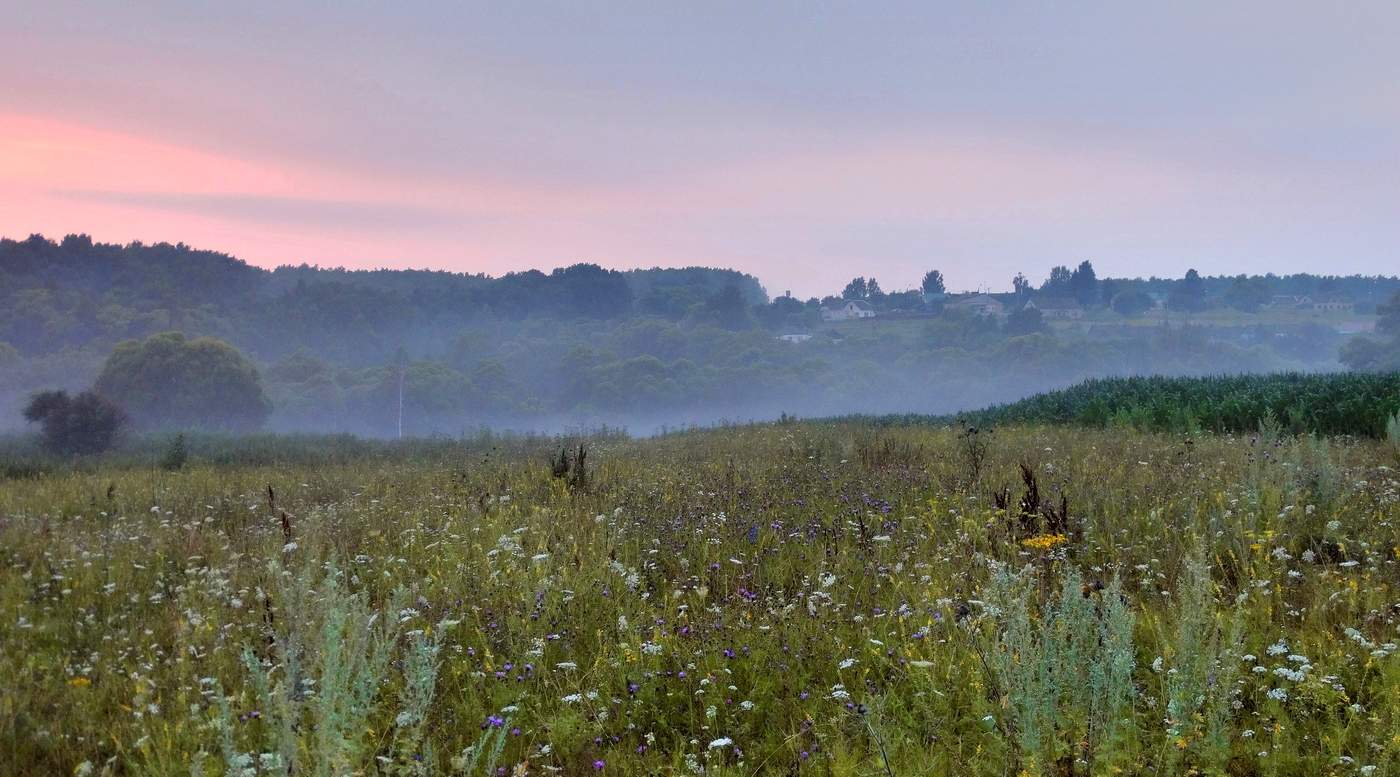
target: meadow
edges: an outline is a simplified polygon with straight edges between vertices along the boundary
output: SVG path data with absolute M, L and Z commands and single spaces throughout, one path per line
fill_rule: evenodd
M 613 775 L 673 774 L 994 775 L 1383 775 L 1400 773 L 1400 436 L 1290 436 L 1275 422 L 1234 434 L 1170 434 L 1119 428 L 831 423 L 769 423 L 632 440 L 617 436 L 567 442 L 546 439 L 492 440 L 286 458 L 193 455 L 166 469 L 141 459 L 21 471 L 0 482 L 0 769 L 6 775 Z

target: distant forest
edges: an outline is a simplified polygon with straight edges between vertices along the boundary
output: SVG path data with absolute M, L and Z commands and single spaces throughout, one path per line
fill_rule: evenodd
M 919 289 L 883 290 L 876 279 L 860 277 L 825 298 L 770 297 L 754 276 L 704 267 L 613 271 L 591 263 L 494 277 L 427 270 L 352 270 L 297 266 L 263 270 L 224 254 L 171 244 L 102 244 L 75 234 L 55 242 L 40 236 L 0 242 L 0 428 L 21 428 L 20 407 L 40 389 L 88 389 L 118 344 L 172 331 L 225 341 L 253 362 L 271 410 L 266 429 L 396 434 L 401 384 L 406 434 L 457 433 L 483 425 L 546 429 L 575 424 L 616 423 L 639 430 L 731 419 L 857 412 L 949 412 L 1102 376 L 1334 369 L 1352 332 L 1370 329 L 1400 288 L 1400 278 L 1317 275 L 1099 279 L 1089 263 L 1054 269 L 1038 287 L 1018 275 L 1009 292 L 985 295 L 951 293 L 932 267 Z M 1389 358 L 1378 344 L 1374 359 Z

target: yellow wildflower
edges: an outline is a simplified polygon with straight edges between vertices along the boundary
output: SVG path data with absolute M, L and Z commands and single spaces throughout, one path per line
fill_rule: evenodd
M 1025 547 L 1040 550 L 1049 550 L 1065 543 L 1068 541 L 1066 536 L 1062 534 L 1046 534 L 1039 535 L 1022 540 L 1021 544 Z

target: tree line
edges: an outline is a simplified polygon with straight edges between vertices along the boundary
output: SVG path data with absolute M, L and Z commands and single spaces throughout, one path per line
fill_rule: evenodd
M 1055 268 L 1039 286 L 1017 274 L 1010 291 L 992 295 L 1008 303 L 1006 316 L 986 316 L 958 308 L 939 270 L 929 270 L 918 288 L 887 292 L 874 277 L 856 277 L 837 294 L 801 300 L 786 294 L 770 299 L 755 279 L 736 271 L 696 268 L 614 271 L 588 264 L 495 277 L 415 270 L 361 271 L 300 266 L 264 271 L 222 254 L 167 244 L 114 246 L 74 237 L 0 241 L 0 428 L 18 425 L 35 391 L 63 391 L 72 403 L 88 392 L 114 404 L 125 428 L 332 431 L 388 436 L 397 432 L 401 398 L 406 434 L 458 433 L 486 424 L 533 428 L 585 422 L 621 423 L 639 428 L 779 415 L 909 411 L 942 412 L 1003 401 L 1097 376 L 1337 368 L 1339 353 L 1358 369 L 1383 369 L 1400 361 L 1399 305 L 1384 298 L 1400 285 L 1396 279 L 1293 276 L 1226 279 L 1189 274 L 1177 280 L 1098 278 L 1091 263 Z M 1231 290 L 1241 283 L 1261 285 L 1270 292 L 1347 293 L 1359 300 L 1379 299 L 1376 336 L 1349 340 L 1316 321 L 1290 324 L 1127 326 L 1141 302 L 1180 310 L 1232 305 Z M 1050 328 L 1030 303 L 1069 299 L 1100 315 L 1082 327 Z M 860 299 L 881 313 L 874 326 L 837 326 L 823 321 L 822 308 L 845 299 Z M 34 407 L 33 423 L 63 428 L 62 401 Z M 788 331 L 809 334 L 811 341 L 793 345 L 775 337 Z M 91 416 L 97 404 L 84 398 L 71 418 Z

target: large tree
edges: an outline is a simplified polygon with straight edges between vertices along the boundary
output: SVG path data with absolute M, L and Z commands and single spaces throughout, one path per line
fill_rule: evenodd
M 1189 269 L 1182 280 L 1176 284 L 1168 296 L 1167 305 L 1170 309 L 1183 312 L 1196 312 L 1206 309 L 1204 281 L 1195 269 Z
M 927 272 L 923 278 L 921 285 L 921 289 L 924 294 L 942 294 L 946 293 L 946 289 L 944 279 L 941 271 L 935 269 Z
M 166 332 L 142 340 L 120 343 L 106 362 L 95 384 L 95 391 L 125 408 L 136 426 L 147 429 L 164 428 L 197 428 L 241 432 L 257 430 L 272 410 L 256 367 L 231 345 L 218 339 L 203 337 L 189 340 L 179 332 Z
M 1252 278 L 1242 275 L 1236 277 L 1224 296 L 1224 301 L 1228 306 L 1246 313 L 1255 313 L 1270 300 L 1271 292 L 1268 282 L 1263 278 Z
M 1125 317 L 1134 318 L 1142 315 L 1153 307 L 1153 300 L 1149 295 L 1139 290 L 1129 290 L 1116 294 L 1112 299 L 1110 305 L 1114 311 Z
M 1048 278 L 1040 287 L 1040 291 L 1047 297 L 1066 297 L 1072 295 L 1071 281 L 1073 274 L 1068 267 L 1062 265 L 1053 267 Z
M 1096 273 L 1091 263 L 1085 259 L 1073 272 L 1069 280 L 1069 290 L 1076 300 L 1082 305 L 1088 306 L 1098 301 L 1098 283 Z

